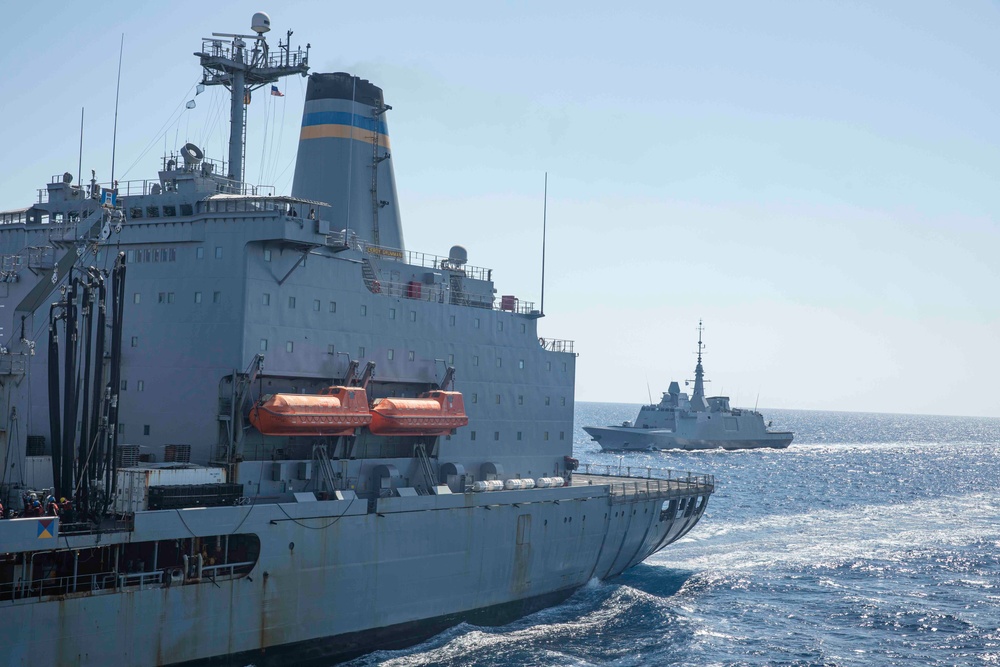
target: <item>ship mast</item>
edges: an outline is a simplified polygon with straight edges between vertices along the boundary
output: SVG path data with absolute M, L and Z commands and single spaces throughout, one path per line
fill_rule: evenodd
M 698 332 L 699 330 L 697 361 L 695 372 L 695 383 L 693 393 L 690 402 L 693 411 L 705 411 L 708 407 L 705 397 L 704 386 L 704 371 L 702 363 L 702 355 L 704 347 L 702 340 L 703 324 L 699 319 Z
M 240 192 L 244 177 L 244 163 L 246 106 L 250 103 L 251 93 L 265 85 L 277 82 L 280 78 L 298 73 L 307 76 L 309 43 L 304 52 L 300 47 L 293 53 L 289 44 L 292 31 L 288 30 L 285 45 L 279 40 L 279 54 L 271 55 L 264 34 L 270 30 L 270 18 L 263 11 L 253 15 L 251 28 L 257 34 L 252 36 L 226 33 L 212 33 L 212 38 L 202 38 L 202 50 L 193 54 L 199 57 L 203 72 L 202 84 L 207 85 L 223 85 L 231 94 L 231 125 L 229 148 L 228 178 L 234 181 L 235 190 Z M 225 44 L 220 38 L 231 38 L 231 43 Z M 248 41 L 253 47 L 248 49 Z

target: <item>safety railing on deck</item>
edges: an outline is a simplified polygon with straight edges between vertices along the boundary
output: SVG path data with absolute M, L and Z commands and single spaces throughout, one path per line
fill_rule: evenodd
M 636 495 L 655 496 L 687 495 L 700 492 L 713 493 L 715 485 L 714 475 L 648 467 L 620 466 L 592 464 L 584 464 L 579 472 L 588 475 L 616 478 L 630 478 L 628 482 L 614 482 L 610 484 L 612 496 L 628 497 Z

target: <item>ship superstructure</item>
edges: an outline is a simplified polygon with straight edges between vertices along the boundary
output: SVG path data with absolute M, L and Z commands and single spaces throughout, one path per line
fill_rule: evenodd
M 771 431 L 759 411 L 731 407 L 729 396 L 706 397 L 704 388 L 705 376 L 702 360 L 704 349 L 702 338 L 703 326 L 700 320 L 698 327 L 697 359 L 693 390 L 690 397 L 680 390 L 678 381 L 672 381 L 658 404 L 642 405 L 635 422 L 626 422 L 619 426 L 585 426 L 584 430 L 606 451 L 652 451 L 664 449 L 725 449 L 784 448 L 789 446 L 793 438 L 793 432 Z
M 156 180 L 76 185 L 69 174 L 53 178 L 31 206 L 0 214 L 0 456 L 10 463 L 0 484 L 4 506 L 19 517 L 0 522 L 0 641 L 10 664 L 155 665 L 193 662 L 279 664 L 284 656 L 321 661 L 411 643 L 463 619 L 491 621 L 561 600 L 590 579 L 613 576 L 685 534 L 700 518 L 715 484 L 711 476 L 687 475 L 643 480 L 578 474 L 572 454 L 575 354 L 572 340 L 538 338 L 540 313 L 531 302 L 497 293 L 492 270 L 473 266 L 459 244 L 440 256 L 404 248 L 381 88 L 348 73 L 311 74 L 291 196 L 243 182 L 243 105 L 253 88 L 308 69 L 308 53 L 283 44 L 276 55 L 266 48 L 267 16 L 256 15 L 253 35 L 215 34 L 198 51 L 207 84 L 224 84 L 234 96 L 229 161 L 214 162 L 192 143 L 165 157 Z M 48 515 L 33 509 L 33 495 L 59 505 Z

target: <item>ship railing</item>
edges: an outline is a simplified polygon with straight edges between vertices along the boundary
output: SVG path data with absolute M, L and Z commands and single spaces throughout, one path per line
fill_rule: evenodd
M 633 481 L 621 482 L 613 482 L 610 486 L 612 496 L 629 497 L 639 495 L 649 497 L 689 495 L 693 493 L 713 493 L 715 486 L 714 475 L 648 467 L 620 466 L 592 464 L 583 464 L 581 472 L 588 475 L 616 478 L 628 478 Z
M 555 352 L 563 352 L 574 353 L 574 341 L 570 340 L 543 338 L 539 338 L 539 343 L 544 350 Z
M 181 573 L 181 580 L 170 580 L 172 571 L 180 572 L 179 568 L 160 568 L 154 571 L 132 572 L 111 571 L 56 577 L 45 577 L 44 572 L 38 573 L 33 571 L 30 580 L 22 578 L 20 569 L 16 571 L 14 581 L 0 584 L 0 601 L 16 600 L 77 593 L 109 593 L 127 589 L 157 587 L 168 584 L 168 580 L 178 585 L 188 583 L 213 582 L 235 578 L 244 574 L 254 565 L 254 561 L 248 561 L 206 566 L 202 567 L 200 576 L 184 579 Z

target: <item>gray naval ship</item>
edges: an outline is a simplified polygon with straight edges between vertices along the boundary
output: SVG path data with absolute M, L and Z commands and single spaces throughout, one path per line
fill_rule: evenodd
M 620 426 L 585 426 L 584 430 L 606 451 L 653 451 L 665 449 L 679 449 L 694 450 L 723 448 L 729 450 L 763 448 L 787 448 L 793 439 L 793 433 L 767 430 L 771 423 L 766 424 L 758 411 L 730 407 L 729 396 L 705 397 L 704 387 L 702 322 L 699 321 L 698 349 L 693 393 L 690 397 L 681 391 L 678 382 L 672 381 L 659 403 L 642 406 L 634 424 L 627 421 Z
M 686 534 L 699 520 L 714 489 L 713 476 L 675 473 L 657 478 L 584 474 L 572 456 L 575 356 L 573 341 L 538 335 L 539 312 L 532 303 L 496 293 L 492 270 L 473 266 L 460 245 L 440 257 L 404 248 L 382 89 L 347 73 L 308 74 L 308 49 L 267 48 L 268 16 L 257 14 L 248 35 L 214 33 L 197 52 L 205 85 L 222 85 L 232 93 L 229 160 L 212 161 L 194 144 L 165 157 L 156 179 L 82 184 L 69 173 L 54 177 L 26 207 L 0 212 L 0 493 L 7 519 L 0 522 L 0 651 L 5 665 L 325 664 L 372 650 L 407 646 L 461 621 L 496 623 L 560 601 L 593 578 L 613 577 Z M 294 73 L 309 78 L 291 195 L 244 182 L 242 129 L 251 92 Z

